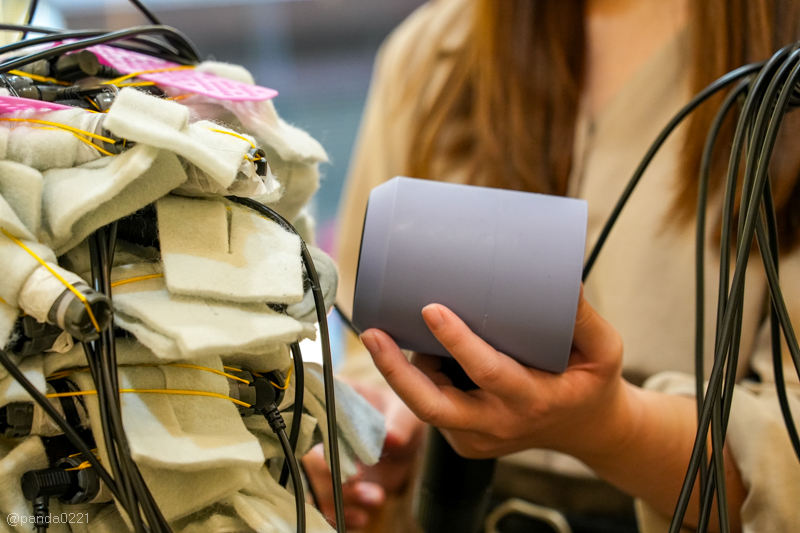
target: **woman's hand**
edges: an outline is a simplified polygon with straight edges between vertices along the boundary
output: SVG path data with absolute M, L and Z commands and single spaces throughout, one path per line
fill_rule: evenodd
M 558 375 L 526 367 L 494 349 L 476 335 L 452 312 L 442 305 L 432 304 L 422 310 L 423 317 L 434 335 L 480 388 L 465 392 L 453 387 L 449 379 L 439 371 L 441 357 L 415 355 L 411 364 L 390 337 L 379 330 L 370 330 L 361 335 L 378 368 L 395 391 L 420 419 L 442 429 L 449 442 L 462 456 L 474 458 L 494 457 L 533 447 L 555 449 L 581 457 L 614 449 L 626 435 L 625 427 L 630 421 L 627 386 L 621 378 L 622 342 L 616 330 L 594 311 L 581 295 L 577 314 L 572 351 L 567 371 Z
M 423 317 L 431 331 L 480 388 L 465 392 L 453 387 L 449 379 L 439 371 L 442 358 L 416 355 L 410 364 L 389 336 L 379 330 L 369 330 L 361 336 L 378 368 L 392 387 L 419 418 L 439 428 L 456 451 L 465 457 L 478 458 L 494 457 L 529 448 L 546 448 L 568 453 L 582 460 L 609 482 L 631 495 L 641 498 L 668 517 L 673 512 L 685 475 L 697 429 L 695 401 L 691 398 L 667 395 L 634 387 L 621 379 L 622 343 L 617 331 L 593 310 L 581 294 L 573 337 L 573 345 L 567 370 L 559 375 L 528 368 L 492 348 L 471 331 L 456 315 L 442 305 L 433 304 L 422 309 Z M 740 527 L 738 511 L 746 495 L 739 473 L 726 446 L 725 453 L 727 487 L 733 532 Z M 684 523 L 696 527 L 699 510 L 696 486 Z M 711 531 L 717 530 L 716 511 L 712 511 Z
M 353 387 L 384 415 L 387 433 L 380 461 L 371 467 L 359 466 L 359 473 L 344 484 L 343 491 L 345 510 L 345 521 L 348 529 L 362 529 L 368 525 L 372 516 L 378 512 L 389 495 L 399 494 L 406 488 L 421 443 L 424 425 L 390 388 L 361 384 L 350 381 Z M 333 523 L 334 509 L 331 474 L 323 455 L 322 445 L 319 445 L 303 458 L 303 466 L 316 495 L 320 511 Z

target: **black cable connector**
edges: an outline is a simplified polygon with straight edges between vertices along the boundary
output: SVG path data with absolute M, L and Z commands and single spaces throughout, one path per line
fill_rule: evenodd
M 46 531 L 49 524 L 49 500 L 54 497 L 67 504 L 78 504 L 90 501 L 98 494 L 100 482 L 97 474 L 92 468 L 74 469 L 81 463 L 75 458 L 66 458 L 54 467 L 26 472 L 21 479 L 22 492 L 25 498 L 33 502 L 33 509 L 37 531 Z

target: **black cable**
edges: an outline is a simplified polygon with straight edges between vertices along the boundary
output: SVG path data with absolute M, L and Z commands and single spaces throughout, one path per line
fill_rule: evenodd
M 64 53 L 81 49 L 100 44 L 104 44 L 126 39 L 135 36 L 151 34 L 173 34 L 185 41 L 187 39 L 182 34 L 173 28 L 166 26 L 142 26 L 116 31 L 70 43 L 57 46 L 21 57 L 15 58 L 7 61 L 0 65 L 0 73 L 5 73 L 29 63 L 58 56 Z M 199 57 L 192 60 L 199 61 Z
M 351 319 L 341 308 L 341 307 L 338 303 L 334 303 L 334 309 L 337 313 L 342 321 L 346 326 L 349 330 L 357 336 L 360 336 L 361 332 L 356 328 Z
M 89 447 L 76 431 L 51 404 L 47 398 L 31 383 L 12 361 L 5 350 L 0 350 L 0 363 L 8 372 L 26 391 L 34 400 L 56 424 L 75 447 L 91 465 L 109 489 L 120 502 L 124 502 L 124 498 L 118 488 L 117 484 L 105 468 L 94 455 Z
M 276 223 L 286 230 L 298 236 L 301 243 L 301 253 L 308 276 L 311 281 L 319 327 L 323 359 L 323 373 L 329 446 L 335 513 L 336 529 L 340 532 L 346 531 L 344 520 L 344 507 L 338 441 L 338 427 L 336 421 L 335 399 L 333 370 L 330 343 L 325 306 L 318 275 L 314 266 L 313 260 L 304 242 L 294 227 L 279 214 L 270 208 L 251 199 L 232 196 L 226 196 L 228 200 L 253 209 Z
M 100 369 L 106 401 L 109 407 L 108 429 L 112 434 L 117 447 L 125 481 L 131 485 L 135 499 L 140 505 L 145 518 L 151 529 L 156 532 L 169 532 L 170 528 L 155 502 L 132 457 L 122 421 L 121 406 L 119 394 L 118 371 L 112 321 L 111 326 L 104 332 L 99 341 L 100 349 Z M 99 279 L 93 280 L 102 292 L 111 297 L 111 253 L 108 246 L 116 240 L 115 224 L 111 224 L 108 236 L 105 228 L 98 229 L 92 237 L 99 261 L 97 268 L 92 270 L 99 274 Z
M 148 8 L 139 0 L 129 0 L 149 21 L 153 24 L 157 25 L 161 25 L 162 23 L 158 17 Z
M 109 46 L 141 53 L 182 64 L 196 64 L 196 60 L 181 55 L 179 50 L 170 44 L 149 36 L 145 35 L 132 37 L 121 42 L 108 43 Z M 63 38 L 71 38 L 75 33 L 90 32 L 98 36 L 108 33 L 104 30 L 91 30 L 71 31 L 60 29 L 30 26 L 19 24 L 0 24 L 0 31 L 26 31 L 30 33 L 40 33 L 46 35 L 59 35 Z M 32 39 L 18 44 L 17 49 L 26 48 L 31 46 Z
M 299 533 L 305 533 L 306 529 L 305 500 L 302 477 L 301 478 L 297 461 L 288 439 L 284 430 L 280 430 L 277 434 L 284 452 L 291 475 L 295 498 L 297 522 L 296 531 Z
M 705 294 L 705 263 L 706 219 L 708 187 L 711 163 L 714 150 L 718 136 L 725 119 L 741 96 L 749 87 L 751 79 L 747 78 L 728 94 L 713 122 L 708 133 L 702 156 L 698 189 L 697 223 L 695 248 L 696 268 L 696 296 L 695 305 L 696 309 L 695 348 L 695 390 L 697 401 L 698 421 L 704 396 L 704 386 Z M 700 485 L 702 494 L 706 490 L 708 474 L 707 457 L 701 462 L 700 475 Z
M 663 130 L 651 146 L 623 192 L 613 211 L 609 217 L 584 266 L 582 280 L 586 280 L 620 214 L 648 166 L 666 140 L 682 121 L 688 116 L 701 104 L 716 93 L 732 83 L 760 69 L 764 62 L 743 66 L 723 76 L 711 84 L 698 94 L 683 108 L 673 118 Z
M 724 357 L 716 355 L 727 354 L 732 342 L 737 313 L 742 304 L 744 280 L 749 254 L 759 215 L 758 211 L 767 175 L 767 168 L 781 122 L 789 102 L 794 85 L 800 78 L 800 67 L 793 67 L 780 95 L 772 113 L 764 139 L 753 182 L 753 192 L 746 212 L 739 215 L 745 217 L 741 239 L 741 246 L 737 249 L 735 268 L 729 295 L 715 349 L 715 360 L 709 383 L 708 394 L 705 400 L 698 425 L 698 431 L 688 469 L 671 524 L 670 532 L 675 533 L 680 530 L 691 495 L 698 469 L 702 450 L 705 445 L 707 430 L 715 403 L 718 399 L 724 367 Z M 767 92 L 764 100 L 771 101 L 779 86 Z M 794 61 L 799 54 L 794 50 L 787 61 Z M 737 131 L 743 128 L 747 121 L 741 119 Z M 787 69 L 781 67 L 779 77 Z M 722 235 L 724 241 L 730 235 Z M 746 168 L 746 173 L 753 170 Z
M 292 426 L 290 432 L 289 441 L 292 452 L 296 454 L 297 450 L 297 444 L 301 428 L 304 403 L 304 370 L 302 353 L 298 342 L 293 342 L 290 347 L 292 352 L 295 377 L 295 392 L 293 408 Z M 284 461 L 279 480 L 279 484 L 284 487 L 288 484 L 289 470 L 288 461 Z

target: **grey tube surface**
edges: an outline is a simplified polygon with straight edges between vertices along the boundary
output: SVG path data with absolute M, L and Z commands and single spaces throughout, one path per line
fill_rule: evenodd
M 380 328 L 393 337 L 401 348 L 441 356 L 450 356 L 425 325 L 420 310 L 429 303 L 441 303 L 455 312 L 476 333 L 494 347 L 526 365 L 553 372 L 563 372 L 568 362 L 579 293 L 587 225 L 587 206 L 584 200 L 398 177 L 372 190 L 365 219 L 354 299 L 353 322 L 360 330 Z

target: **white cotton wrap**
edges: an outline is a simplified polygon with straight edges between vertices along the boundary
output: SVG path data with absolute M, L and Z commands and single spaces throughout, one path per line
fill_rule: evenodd
M 167 196 L 156 202 L 166 285 L 171 294 L 245 303 L 269 302 L 274 303 L 294 303 L 303 299 L 303 288 L 299 238 L 250 209 L 227 202 Z
M 174 154 L 141 144 L 132 148 L 121 155 L 103 158 L 75 168 L 51 170 L 44 173 L 43 212 L 45 223 L 39 239 L 48 243 L 61 255 L 78 244 L 97 229 L 130 214 L 151 203 L 182 183 L 186 178 L 185 172 Z
M 248 304 L 237 305 L 228 303 L 170 295 L 162 277 L 123 285 L 116 288 L 114 296 L 117 322 L 119 326 L 132 332 L 141 342 L 149 347 L 158 355 L 167 359 L 186 359 L 211 355 L 223 356 L 232 354 L 270 352 L 278 344 L 288 344 L 298 340 L 303 333 L 303 326 L 293 318 L 273 312 L 266 305 Z M 112 280 L 131 278 L 152 273 L 159 268 L 152 265 L 140 264 L 116 269 L 112 272 Z

